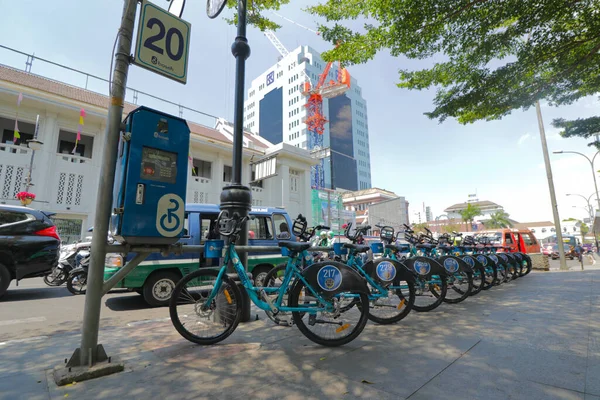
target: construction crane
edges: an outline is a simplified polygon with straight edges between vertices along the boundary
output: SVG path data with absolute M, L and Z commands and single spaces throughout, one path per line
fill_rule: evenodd
M 309 97 L 305 105 L 307 112 L 305 123 L 307 127 L 308 137 L 308 148 L 314 157 L 320 159 L 319 164 L 311 168 L 311 187 L 315 189 L 324 189 L 324 159 L 329 156 L 330 152 L 323 150 L 323 134 L 325 129 L 325 125 L 328 121 L 323 114 L 323 98 L 330 99 L 344 94 L 350 87 L 350 75 L 346 69 L 341 67 L 341 63 L 338 63 L 338 72 L 335 80 L 326 81 L 333 62 L 328 62 L 322 74 L 320 74 L 318 82 L 313 86 L 310 78 L 303 68 L 300 73 L 304 80 L 301 87 L 303 95 Z M 284 58 L 290 53 L 277 37 L 273 31 L 267 30 L 264 33 L 281 55 Z M 303 26 L 274 12 L 272 13 L 290 22 L 318 35 L 320 34 L 313 30 Z

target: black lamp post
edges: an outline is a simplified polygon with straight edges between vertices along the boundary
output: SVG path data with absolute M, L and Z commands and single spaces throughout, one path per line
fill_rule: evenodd
M 242 184 L 243 142 L 243 137 L 245 73 L 245 63 L 250 54 L 250 47 L 246 36 L 247 20 L 247 0 L 238 0 L 237 7 L 238 20 L 237 25 L 237 35 L 231 49 L 233 55 L 236 59 L 236 66 L 234 112 L 233 157 L 232 155 L 233 172 L 232 183 L 223 188 L 220 198 L 220 209 L 228 212 L 229 216 L 236 214 L 240 217 L 248 216 L 252 203 L 251 189 Z M 207 13 L 210 18 L 215 18 L 222 12 L 227 0 L 207 0 Z M 250 321 L 250 300 L 242 286 L 243 301 L 242 306 L 242 321 Z M 247 245 L 248 235 L 247 226 L 243 226 L 238 239 L 238 245 Z M 247 254 L 239 251 L 240 259 L 243 265 L 247 266 Z M 232 265 L 228 265 L 228 272 L 235 272 Z

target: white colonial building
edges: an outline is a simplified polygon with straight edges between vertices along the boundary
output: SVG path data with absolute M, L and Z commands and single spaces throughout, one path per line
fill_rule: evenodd
M 57 225 L 64 235 L 78 236 L 93 224 L 96 198 L 106 123 L 108 98 L 103 95 L 8 67 L 0 66 L 0 204 L 20 204 L 15 195 L 26 188 L 25 183 L 30 170 L 32 185 L 29 190 L 37 195 L 30 207 L 56 213 Z M 308 151 L 283 143 L 275 145 L 255 134 L 245 133 L 243 157 L 244 169 L 243 183 L 248 185 L 253 179 L 251 163 L 268 156 L 277 156 L 276 176 L 252 184 L 253 206 L 284 206 L 292 217 L 298 214 L 311 215 L 310 190 L 310 167 L 315 163 Z M 220 118 L 213 128 L 188 122 L 191 132 L 191 154 L 194 162 L 190 163 L 186 200 L 190 203 L 218 203 L 222 189 L 232 178 L 232 125 Z M 37 115 L 40 120 L 37 139 L 43 142 L 42 149 L 34 152 L 27 146 L 27 140 L 32 139 Z M 81 107 L 86 113 L 81 140 L 75 149 L 75 141 Z M 17 113 L 21 139 L 13 143 L 14 127 Z M 124 116 L 136 108 L 134 104 L 125 103 Z M 17 109 L 18 94 L 23 93 L 23 100 Z

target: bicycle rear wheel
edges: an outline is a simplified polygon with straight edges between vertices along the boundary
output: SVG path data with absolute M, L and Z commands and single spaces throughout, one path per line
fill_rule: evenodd
M 468 298 L 473 288 L 473 274 L 466 272 L 457 272 L 452 274 L 448 278 L 448 289 L 445 297 L 443 301 L 447 303 L 454 304 L 459 303 L 463 301 Z
M 473 270 L 473 287 L 470 293 L 471 297 L 481 292 L 483 289 L 485 285 L 485 269 L 482 265 L 478 267 L 474 267 Z
M 369 301 L 367 293 L 343 292 L 326 301 L 333 303 L 335 309 L 331 312 L 322 312 L 314 313 L 293 311 L 292 317 L 299 330 L 310 340 L 318 344 L 332 347 L 347 344 L 356 338 L 363 330 L 368 320 L 369 308 Z M 290 292 L 288 303 L 290 307 L 324 307 L 325 305 L 312 295 L 310 289 L 306 288 L 302 280 L 297 280 Z M 349 303 L 357 306 L 345 307 Z M 341 311 L 345 308 L 345 312 Z
M 419 312 L 425 312 L 430 311 L 436 308 L 441 304 L 442 304 L 447 292 L 447 281 L 445 276 L 438 276 L 434 279 L 433 277 L 428 279 L 418 275 L 414 284 L 416 293 L 415 302 L 413 305 L 413 309 Z
M 415 298 L 415 286 L 410 282 L 397 279 L 392 286 L 388 287 L 388 296 L 371 300 L 368 319 L 379 324 L 390 324 L 398 322 L 407 316 L 410 312 L 414 304 Z M 372 291 L 375 291 L 369 285 Z
M 207 269 L 201 269 L 184 276 L 175 287 L 169 305 L 170 318 L 177 331 L 186 339 L 197 344 L 208 345 L 220 342 L 228 337 L 236 328 L 241 318 L 241 293 L 235 282 L 226 275 L 223 275 L 217 294 L 211 302 L 207 304 L 208 298 L 215 286 L 219 271 Z

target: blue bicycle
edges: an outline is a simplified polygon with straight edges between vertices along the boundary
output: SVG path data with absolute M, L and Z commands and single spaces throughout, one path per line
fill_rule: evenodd
M 391 258 L 381 258 L 374 261 L 369 259 L 365 264 L 361 255 L 370 249 L 370 245 L 357 244 L 358 238 L 369 230 L 372 226 L 357 226 L 353 234 L 350 233 L 352 224 L 350 222 L 345 229 L 345 236 L 352 243 L 343 243 L 342 248 L 349 251 L 346 264 L 358 271 L 361 276 L 366 280 L 370 289 L 369 298 L 370 302 L 369 319 L 377 324 L 391 324 L 400 321 L 409 314 L 415 301 L 416 293 L 415 287 L 416 275 L 400 262 Z
M 342 263 L 331 261 L 315 263 L 302 270 L 301 256 L 312 244 L 287 241 L 279 241 L 279 246 L 288 250 L 289 254 L 283 285 L 279 287 L 254 287 L 234 247 L 247 217 L 242 218 L 235 212 L 231 217 L 223 210 L 217 219 L 218 233 L 230 239 L 226 246 L 223 266 L 218 270 L 203 268 L 184 276 L 175 287 L 169 306 L 171 321 L 178 332 L 186 339 L 194 343 L 208 345 L 222 341 L 232 334 L 240 321 L 242 296 L 237 283 L 226 272 L 229 262 L 233 265 L 241 284 L 254 304 L 259 308 L 272 313 L 291 312 L 295 325 L 311 341 L 326 346 L 338 346 L 351 342 L 361 333 L 367 323 L 369 310 L 368 288 L 364 280 L 356 271 Z M 272 300 L 266 293 L 277 293 L 276 300 Z M 287 295 L 287 305 L 282 304 Z M 358 305 L 348 308 L 348 304 Z

